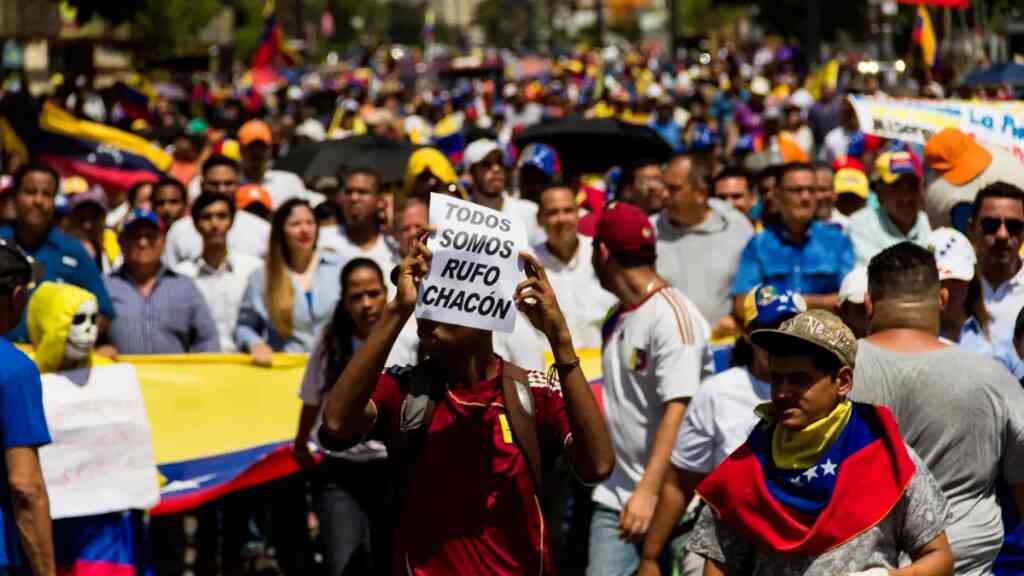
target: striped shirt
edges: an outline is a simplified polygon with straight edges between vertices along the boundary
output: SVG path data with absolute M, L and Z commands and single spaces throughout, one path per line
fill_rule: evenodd
M 667 285 L 652 292 L 638 305 L 616 309 L 606 327 L 602 354 L 603 380 L 603 402 L 617 463 L 611 477 L 594 489 L 593 501 L 621 512 L 642 477 L 649 458 L 654 436 L 664 411 L 664 404 L 672 400 L 693 397 L 702 378 L 710 372 L 711 358 L 708 343 L 711 332 L 710 326 L 693 303 L 673 287 Z
M 117 315 L 109 329 L 109 339 L 121 354 L 174 354 L 196 352 L 221 352 L 217 328 L 203 297 L 192 279 L 165 268 L 161 269 L 155 287 L 148 297 L 143 296 L 125 269 L 121 267 L 105 278 L 104 282 L 113 302 Z

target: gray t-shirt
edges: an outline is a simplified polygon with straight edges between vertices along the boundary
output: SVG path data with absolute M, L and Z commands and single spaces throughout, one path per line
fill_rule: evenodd
M 753 228 L 746 217 L 719 199 L 709 199 L 710 217 L 703 223 L 689 228 L 672 224 L 665 210 L 651 218 L 657 234 L 657 257 L 656 266 L 658 274 L 673 285 L 691 300 L 709 323 L 713 327 L 730 312 L 732 300 L 730 292 L 743 250 L 754 233 Z
M 1001 472 L 1010 484 L 1024 482 L 1024 390 L 1000 364 L 955 346 L 927 353 L 897 353 L 861 340 L 856 361 L 852 398 L 857 401 L 885 405 L 892 410 L 904 439 L 923 459 L 942 488 L 951 507 L 951 522 L 947 532 L 954 556 L 958 576 L 988 574 L 1002 544 L 1003 529 L 993 485 Z
M 731 574 L 769 575 L 774 576 L 843 575 L 875 568 L 897 569 L 901 564 L 901 553 L 909 554 L 919 549 L 941 533 L 948 518 L 947 503 L 938 484 L 914 451 L 908 447 L 908 451 L 916 467 L 916 471 L 901 499 L 882 521 L 843 544 L 817 556 L 776 553 L 759 548 L 716 519 L 710 506 L 704 508 L 686 545 L 689 551 L 725 564 Z

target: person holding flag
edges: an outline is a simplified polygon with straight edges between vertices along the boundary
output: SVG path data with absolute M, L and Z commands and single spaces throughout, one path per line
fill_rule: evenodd
M 744 443 L 697 487 L 697 492 L 708 504 L 699 517 L 687 549 L 706 558 L 704 575 L 765 574 L 780 576 L 803 574 L 868 575 L 953 575 L 953 558 L 945 532 L 949 509 L 940 487 L 919 457 L 902 439 L 889 409 L 850 401 L 857 339 L 838 317 L 825 310 L 811 310 L 786 321 L 777 329 L 756 330 L 750 335 L 753 343 L 771 354 L 771 401 L 755 409 L 762 420 Z M 901 552 L 909 555 L 913 562 L 899 569 Z

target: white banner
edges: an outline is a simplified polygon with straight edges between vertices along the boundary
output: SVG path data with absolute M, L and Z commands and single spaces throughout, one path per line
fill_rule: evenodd
M 980 142 L 1005 148 L 1024 163 L 1024 103 L 1019 101 L 1009 102 L 909 99 L 896 99 L 850 96 L 850 100 L 854 107 L 862 131 L 871 135 L 924 145 L 931 136 L 945 128 L 952 127 L 972 135 Z
M 430 223 L 437 229 L 426 245 L 434 253 L 430 271 L 420 288 L 415 314 L 419 318 L 489 330 L 511 333 L 514 329 L 517 313 L 514 303 L 515 288 L 523 276 L 519 254 L 527 245 L 525 226 L 516 219 L 500 212 L 446 195 L 432 194 L 430 202 Z
M 151 431 L 135 368 L 128 364 L 115 364 L 84 370 L 43 374 L 42 379 L 44 408 L 53 443 L 40 449 L 40 458 L 50 500 L 52 518 L 67 518 L 133 509 L 149 509 L 159 502 L 158 472 L 154 460 Z

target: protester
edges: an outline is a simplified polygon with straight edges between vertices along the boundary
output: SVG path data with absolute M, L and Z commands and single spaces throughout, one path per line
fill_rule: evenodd
M 216 324 L 220 350 L 227 353 L 236 351 L 234 331 L 249 276 L 262 265 L 262 261 L 247 254 L 229 250 L 227 238 L 237 215 L 232 197 L 220 192 L 204 192 L 192 203 L 191 218 L 203 241 L 203 252 L 199 257 L 181 263 L 174 270 L 179 274 L 192 279 L 199 290 Z
M 317 505 L 324 547 L 327 576 L 341 576 L 345 574 L 388 574 L 390 566 L 389 558 L 392 523 L 390 473 L 387 464 L 387 450 L 379 440 L 368 440 L 339 453 L 325 453 L 325 459 L 319 470 Z M 303 405 L 293 449 L 300 463 L 308 467 L 316 462 L 308 447 L 310 435 L 318 423 L 324 397 L 350 362 L 354 354 L 365 345 L 374 327 L 383 315 L 387 302 L 387 291 L 383 272 L 373 260 L 358 257 L 349 261 L 341 271 L 341 296 L 332 318 L 311 352 L 299 394 Z M 396 365 L 390 357 L 385 366 Z
M 712 183 L 713 196 L 728 203 L 731 207 L 745 215 L 750 221 L 755 226 L 756 220 L 752 214 L 758 200 L 757 194 L 753 188 L 748 175 L 741 167 L 728 166 L 715 174 Z
M 889 409 L 849 401 L 858 344 L 851 331 L 831 312 L 813 309 L 783 323 L 778 330 L 758 330 L 751 334 L 752 341 L 771 355 L 771 402 L 757 406 L 760 421 L 745 443 L 698 485 L 697 492 L 708 504 L 698 520 L 686 549 L 706 558 L 705 576 L 748 573 L 782 575 L 827 572 L 831 574 L 870 574 L 899 568 L 902 553 L 911 557 L 908 569 L 927 574 L 953 575 L 953 559 L 943 526 L 948 509 L 945 497 L 919 456 L 903 442 Z
M 652 219 L 655 229 L 659 257 L 657 261 L 658 274 L 693 301 L 704 318 L 711 323 L 715 334 L 728 334 L 734 331 L 735 323 L 730 315 L 731 301 L 727 293 L 733 283 L 741 254 L 753 235 L 753 229 L 748 220 L 719 200 L 707 198 L 711 183 L 710 165 L 698 157 L 688 155 L 675 157 L 669 164 L 665 174 L 665 183 L 668 190 L 665 209 Z
M 458 195 L 456 186 L 457 176 L 449 160 L 436 148 L 424 147 L 418 149 L 411 154 L 407 163 L 402 189 L 401 198 L 414 197 L 428 202 L 430 192 Z
M 665 204 L 667 193 L 663 179 L 661 163 L 653 160 L 640 160 L 624 168 L 618 184 L 619 188 L 618 198 L 639 208 L 651 216 L 660 212 Z
M 741 318 L 744 297 L 755 285 L 768 283 L 801 294 L 810 308 L 832 309 L 837 301 L 837 294 L 843 278 L 852 269 L 854 257 L 852 245 L 842 232 L 815 219 L 813 214 L 816 206 L 814 170 L 810 165 L 797 163 L 784 165 L 777 197 L 780 210 L 779 222 L 766 223 L 765 230 L 752 237 L 743 251 L 731 292 L 734 299 L 734 313 Z
M 819 220 L 834 225 L 845 231 L 849 219 L 838 211 L 835 206 L 837 197 L 834 187 L 835 179 L 835 172 L 829 163 L 817 162 L 813 164 L 815 172 L 816 202 L 815 217 Z
M 164 242 L 159 220 L 153 212 L 136 210 L 128 217 L 120 236 L 124 260 L 123 265 L 103 279 L 118 313 L 110 327 L 107 342 L 120 354 L 178 354 L 192 352 L 220 352 L 217 327 L 201 294 L 192 280 L 164 266 L 161 261 Z
M 471 201 L 501 212 L 516 219 L 524 225 L 527 231 L 528 242 L 532 245 L 544 241 L 543 231 L 537 221 L 538 203 L 513 197 L 506 190 L 506 171 L 503 153 L 496 141 L 485 139 L 481 139 L 468 144 L 464 156 L 464 161 L 472 181 Z
M 553 185 L 541 193 L 537 219 L 545 234 L 546 241 L 533 245 L 532 252 L 545 268 L 550 282 L 561 307 L 574 342 L 578 348 L 601 348 L 601 325 L 611 308 L 617 301 L 616 297 L 601 287 L 592 264 L 593 244 L 591 238 L 579 234 L 577 230 L 579 218 L 572 190 L 562 185 Z
M 288 200 L 275 212 L 266 264 L 249 277 L 239 313 L 234 335 L 238 350 L 249 354 L 256 365 L 271 366 L 273 352 L 310 352 L 316 338 L 330 318 L 339 297 L 340 289 L 337 282 L 341 266 L 331 253 L 317 249 L 317 225 L 308 202 L 301 199 Z
M 866 266 L 855 266 L 843 280 L 838 296 L 836 313 L 851 330 L 858 339 L 864 338 L 868 334 L 869 322 L 865 303 L 865 299 L 868 289 L 868 275 Z
M 5 368 L 2 373 L 3 416 L 0 421 L 5 459 L 0 467 L 4 480 L 0 493 L 0 507 L 4 536 L 0 541 L 0 572 L 11 575 L 28 573 L 34 576 L 55 576 L 56 570 L 48 497 L 37 450 L 51 442 L 43 407 L 42 388 L 39 371 L 33 361 L 6 340 L 0 340 L 0 357 Z M 9 238 L 0 238 L 0 332 L 9 333 L 21 320 L 36 274 L 27 256 Z M 34 190 L 37 197 L 45 192 L 46 185 L 30 172 L 29 179 L 20 195 L 27 195 L 27 190 Z M 36 169 L 37 174 L 48 177 L 50 173 Z
M 858 264 L 867 264 L 874 255 L 888 247 L 904 241 L 909 241 L 926 247 L 931 229 L 927 217 L 923 211 L 922 182 L 921 171 L 918 161 L 908 152 L 885 152 L 878 157 L 875 168 L 877 179 L 875 188 L 879 202 L 878 207 L 865 207 L 851 216 L 849 222 L 849 232 Z
M 639 566 L 641 544 L 652 519 L 674 441 L 690 399 L 695 393 L 710 359 L 707 346 L 712 330 L 695 305 L 655 271 L 657 248 L 654 230 L 645 213 L 629 204 L 617 202 L 602 213 L 594 240 L 593 265 L 602 286 L 621 300 L 606 322 L 602 352 L 603 404 L 611 432 L 617 462 L 610 478 L 596 487 L 592 496 L 595 503 L 590 531 L 589 574 L 630 575 Z
M 165 177 L 154 185 L 152 195 L 152 209 L 158 217 L 162 226 L 166 230 L 187 213 L 188 201 L 186 186 L 176 179 L 171 177 Z
M 269 126 L 261 120 L 249 120 L 238 129 L 238 141 L 241 147 L 243 183 L 257 184 L 268 192 L 273 202 L 273 209 L 278 209 L 286 201 L 292 198 L 308 198 L 309 194 L 300 178 L 294 173 L 271 169 L 273 135 Z
M 857 168 L 847 167 L 837 169 L 833 183 L 835 199 L 835 210 L 841 215 L 847 217 L 846 225 L 848 226 L 848 217 L 865 207 L 869 198 L 870 190 L 869 182 L 863 171 Z
M 382 204 L 380 188 L 381 182 L 380 175 L 368 168 L 354 168 L 347 173 L 344 182 L 344 187 L 335 199 L 341 207 L 343 224 L 331 229 L 320 228 L 318 245 L 325 250 L 334 251 L 339 262 L 346 262 L 352 258 L 363 257 L 372 259 L 388 274 L 397 265 L 398 257 L 394 248 L 387 242 L 379 215 Z
M 688 407 L 672 451 L 671 466 L 666 473 L 652 525 L 645 539 L 639 576 L 657 576 L 660 572 L 658 558 L 670 535 L 690 503 L 697 485 L 734 451 L 742 445 L 758 421 L 754 411 L 757 406 L 770 400 L 770 358 L 767 351 L 752 344 L 749 334 L 760 329 L 775 329 L 783 322 L 804 311 L 806 307 L 799 295 L 792 292 L 780 292 L 771 284 L 752 289 L 746 299 L 743 335 L 738 338 L 732 357 L 732 368 L 704 380 Z M 703 573 L 704 560 L 692 554 L 683 558 L 683 575 L 698 576 Z
M 854 109 L 849 100 L 843 98 L 839 110 L 839 124 L 825 135 L 823 143 L 818 154 L 820 159 L 827 162 L 831 162 L 849 154 L 850 144 L 858 135 L 862 135 L 859 129 L 859 123 Z
M 545 144 L 529 144 L 521 151 L 518 160 L 517 182 L 520 198 L 536 202 L 540 194 L 545 188 L 558 180 L 562 174 L 560 160 L 558 153 L 553 147 Z
M 15 191 L 16 218 L 14 224 L 0 228 L 0 239 L 11 241 L 42 266 L 43 271 L 39 281 L 53 281 L 64 282 L 84 288 L 97 296 L 100 312 L 103 317 L 100 322 L 101 333 L 115 315 L 114 306 L 95 263 L 79 241 L 64 234 L 54 224 L 55 199 L 60 178 L 53 169 L 45 164 L 27 163 L 14 174 L 12 186 Z M 6 339 L 16 342 L 28 343 L 28 332 L 23 318 L 11 332 L 5 334 Z
M 63 226 L 65 232 L 81 241 L 83 246 L 93 259 L 100 271 L 107 274 L 119 265 L 121 255 L 116 232 L 105 226 L 106 208 L 106 196 L 102 190 L 95 187 L 70 196 Z
M 1024 276 L 1022 269 L 1020 253 L 1024 232 L 1024 191 L 1017 187 L 1003 182 L 997 182 L 982 189 L 974 199 L 974 216 L 971 222 L 971 231 L 977 254 L 985 307 L 991 317 L 989 332 L 992 340 L 998 343 L 1011 342 L 1014 323 L 1018 313 L 1024 306 Z
M 416 321 L 427 360 L 413 368 L 393 369 L 381 374 L 390 349 L 416 304 L 418 287 L 429 269 L 431 253 L 419 242 L 400 266 L 397 296 L 389 303 L 368 339 L 327 394 L 320 440 L 332 450 L 372 433 L 386 444 L 390 457 L 399 467 L 395 477 L 401 486 L 396 500 L 402 522 L 398 525 L 392 566 L 395 572 L 412 570 L 419 574 L 553 573 L 538 497 L 542 484 L 532 463 L 564 451 L 580 479 L 594 483 L 608 476 L 615 461 L 606 427 L 580 368 L 569 333 L 542 266 L 527 254 L 523 253 L 528 278 L 516 288 L 516 306 L 548 339 L 554 354 L 556 378 L 519 370 L 491 352 L 491 337 L 486 331 L 423 320 Z M 436 398 L 416 423 L 399 419 L 417 393 Z M 521 409 L 520 394 L 509 390 L 510 384 L 533 404 L 532 417 L 525 421 L 509 411 Z M 537 439 L 525 448 L 523 433 Z M 533 434 L 524 431 L 528 422 Z
M 270 224 L 251 213 L 237 210 L 227 237 L 228 247 L 230 251 L 261 258 L 266 254 L 267 242 L 270 232 Z M 183 262 L 194 260 L 202 255 L 203 249 L 203 241 L 192 218 L 186 215 L 166 230 L 166 245 L 164 253 L 164 261 L 167 266 L 173 267 Z M 225 194 L 233 198 L 239 188 L 239 168 L 237 162 L 225 156 L 215 154 L 210 156 L 203 164 L 200 176 L 200 192 L 216 192 Z
M 869 290 L 866 302 L 870 318 L 871 334 L 859 346 L 853 396 L 857 400 L 891 407 L 901 432 L 934 475 L 949 502 L 950 514 L 947 532 L 958 575 L 988 574 L 1004 537 L 993 487 L 1000 474 L 1016 493 L 1018 508 L 1024 503 L 1024 425 L 1024 390 L 1003 367 L 991 360 L 939 341 L 941 299 L 939 278 L 934 256 L 926 249 L 904 241 L 879 253 L 869 264 Z

